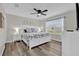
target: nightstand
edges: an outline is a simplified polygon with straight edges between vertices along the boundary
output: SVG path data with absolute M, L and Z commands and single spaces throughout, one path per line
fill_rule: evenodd
M 13 42 L 20 40 L 21 40 L 21 36 L 18 34 L 13 34 Z

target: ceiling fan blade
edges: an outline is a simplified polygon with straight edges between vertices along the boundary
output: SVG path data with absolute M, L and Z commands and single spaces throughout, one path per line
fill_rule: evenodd
M 46 14 L 41 13 L 41 14 L 46 16 Z
M 39 11 L 35 8 L 34 9 L 35 11 Z
M 30 13 L 33 14 L 38 14 L 36 13 Z
M 47 12 L 49 10 L 45 9 L 47 10 L 43 10 L 42 12 Z

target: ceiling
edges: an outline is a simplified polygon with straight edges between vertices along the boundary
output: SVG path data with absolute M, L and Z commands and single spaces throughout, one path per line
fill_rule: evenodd
M 5 10 L 6 13 L 9 14 L 13 14 L 14 15 L 26 17 L 34 19 L 42 19 L 46 18 L 57 15 L 70 11 L 75 9 L 74 6 L 76 4 L 72 3 L 16 3 L 18 4 L 14 3 L 9 3 L 11 4 L 7 3 L 5 4 L 3 4 L 3 6 Z M 36 12 L 32 9 L 34 8 L 41 9 L 41 10 L 48 9 L 48 11 L 44 14 L 47 14 L 47 16 L 40 15 L 42 16 L 38 17 L 37 16 L 36 14 L 31 15 L 31 13 Z

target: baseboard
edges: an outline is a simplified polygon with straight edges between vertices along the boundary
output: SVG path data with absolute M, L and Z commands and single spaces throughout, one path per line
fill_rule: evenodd
M 5 48 L 5 44 L 1 44 L 3 45 L 0 45 L 0 56 L 2 56 Z

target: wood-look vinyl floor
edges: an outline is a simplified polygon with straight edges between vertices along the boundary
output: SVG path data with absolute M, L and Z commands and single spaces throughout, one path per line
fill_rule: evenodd
M 11 43 L 6 43 L 5 45 L 5 49 L 3 55 L 4 56 L 61 56 L 62 54 L 62 43 L 61 42 L 53 41 L 46 43 L 36 47 L 32 48 L 31 52 L 30 50 L 29 52 L 27 45 L 22 41 L 19 41 Z

